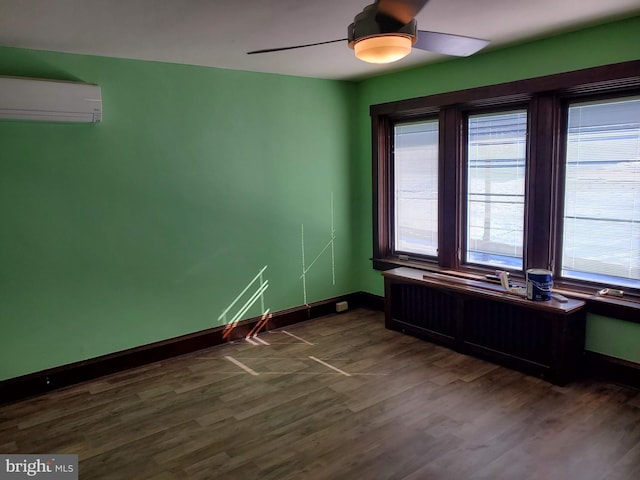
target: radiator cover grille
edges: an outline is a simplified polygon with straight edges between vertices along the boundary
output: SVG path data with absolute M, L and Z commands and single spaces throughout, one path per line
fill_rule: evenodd
M 393 295 L 400 300 L 393 304 L 393 317 L 405 323 L 451 337 L 455 336 L 455 324 L 452 320 L 455 307 L 455 298 L 451 295 L 441 291 L 428 289 L 415 285 L 393 285 Z
M 549 318 L 537 314 L 533 311 L 520 308 L 507 304 L 478 300 L 467 302 L 465 306 L 464 325 L 464 340 L 469 343 L 486 347 L 504 353 L 533 361 L 545 365 L 550 365 L 552 352 L 550 347 L 552 335 L 552 326 Z

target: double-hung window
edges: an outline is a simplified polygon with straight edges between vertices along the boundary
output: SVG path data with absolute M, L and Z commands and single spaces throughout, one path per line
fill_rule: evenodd
M 395 213 L 394 217 L 395 249 L 398 253 L 437 256 L 438 242 L 438 120 L 396 124 L 394 130 L 394 199 Z
M 570 103 L 567 110 L 566 147 L 565 162 L 561 276 L 568 278 L 632 287 L 640 281 L 640 97 L 624 97 L 602 100 Z
M 469 115 L 467 135 L 466 244 L 466 262 L 507 269 L 523 269 L 524 202 L 527 131 L 527 110 L 517 110 L 497 113 Z

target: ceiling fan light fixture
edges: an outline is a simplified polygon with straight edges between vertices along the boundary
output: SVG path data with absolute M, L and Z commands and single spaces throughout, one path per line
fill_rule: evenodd
M 353 46 L 356 57 L 361 60 L 370 63 L 382 64 L 395 62 L 407 56 L 411 51 L 413 42 L 411 36 L 405 35 L 392 34 L 390 35 L 378 35 L 365 37 L 356 41 Z

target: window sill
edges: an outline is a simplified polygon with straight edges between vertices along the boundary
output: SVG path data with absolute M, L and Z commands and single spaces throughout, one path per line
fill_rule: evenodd
M 618 319 L 635 323 L 640 323 L 640 301 L 622 297 L 613 297 L 599 296 L 595 293 L 560 287 L 562 288 L 554 288 L 554 291 L 569 298 L 584 301 L 586 305 L 586 311 L 589 313 Z M 467 280 L 486 281 L 483 275 L 464 271 L 460 271 L 443 268 L 434 263 L 415 260 L 403 260 L 396 258 L 372 258 L 374 269 L 383 271 L 399 267 L 407 267 L 428 272 L 437 273 Z M 524 283 L 522 278 L 514 277 L 517 283 Z

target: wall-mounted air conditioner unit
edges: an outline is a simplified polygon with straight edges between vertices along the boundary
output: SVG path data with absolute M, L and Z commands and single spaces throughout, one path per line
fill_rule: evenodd
M 81 83 L 27 78 L 0 76 L 0 119 L 10 119 L 63 122 L 100 122 L 102 117 L 102 109 L 101 90 L 98 85 L 85 84 Z

